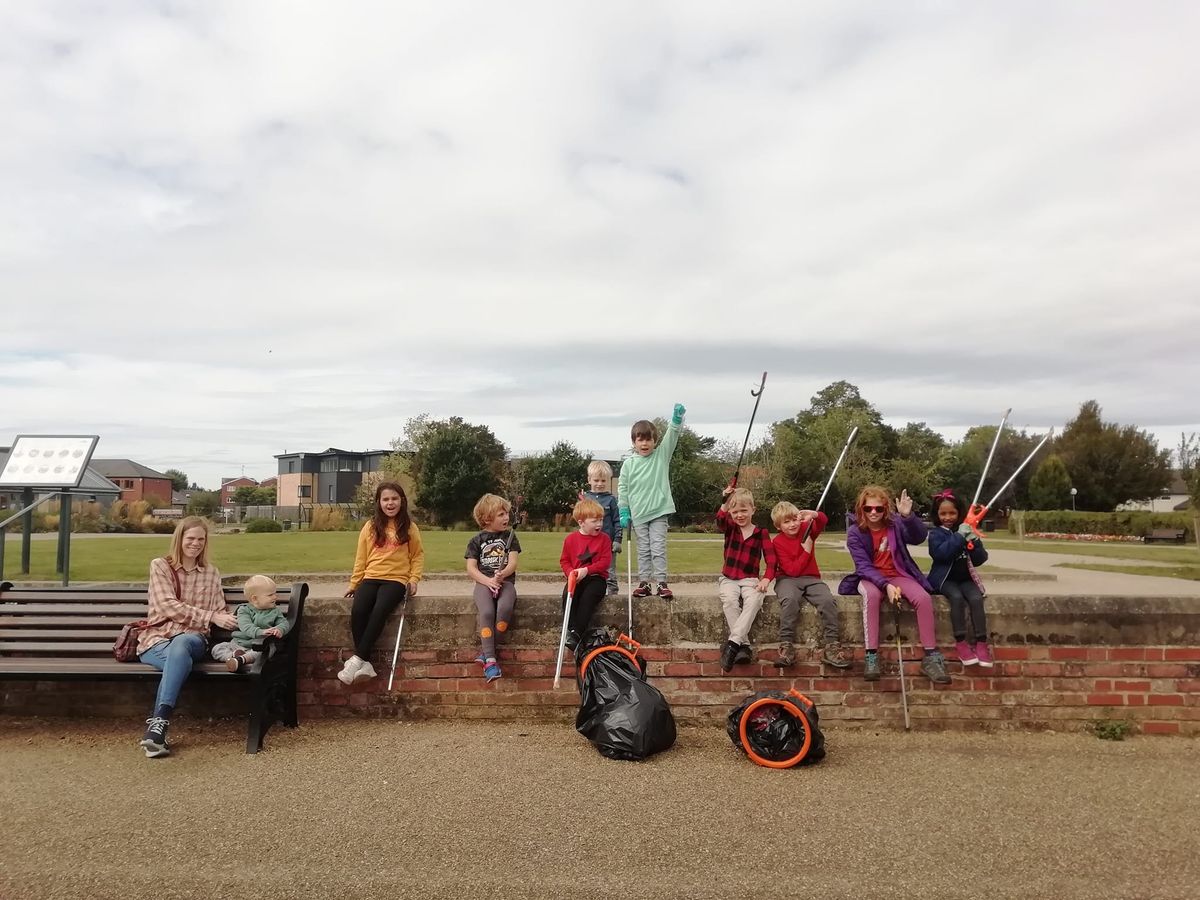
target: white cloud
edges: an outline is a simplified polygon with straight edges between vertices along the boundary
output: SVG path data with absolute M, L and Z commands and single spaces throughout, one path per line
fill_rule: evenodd
M 697 428 L 740 441 L 750 388 L 763 368 L 771 371 L 759 421 L 795 414 L 822 385 L 846 377 L 891 419 L 923 419 L 953 435 L 1011 405 L 1038 428 L 1069 418 L 1083 399 L 1098 398 L 1108 416 L 1152 428 L 1166 441 L 1197 424 L 1200 240 L 1198 9 L 1185 3 L 1136 9 L 1125 4 L 775 4 L 750 14 L 727 4 L 407 4 L 225 3 L 11 4 L 0 11 L 0 299 L 5 311 L 0 373 L 10 431 L 83 429 L 102 434 L 101 452 L 184 469 L 209 483 L 240 469 L 266 476 L 282 450 L 382 446 L 420 411 L 487 422 L 514 451 L 538 450 L 561 436 L 605 454 L 624 446 L 625 425 L 546 423 L 621 422 L 687 402 Z

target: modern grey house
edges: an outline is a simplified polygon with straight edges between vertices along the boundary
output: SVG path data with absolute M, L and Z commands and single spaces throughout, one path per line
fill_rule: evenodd
M 336 448 L 329 448 L 325 451 L 314 453 L 288 453 L 276 455 L 278 471 L 277 506 L 292 507 L 353 502 L 355 493 L 365 474 L 379 470 L 382 460 L 393 452 L 389 450 L 348 451 Z

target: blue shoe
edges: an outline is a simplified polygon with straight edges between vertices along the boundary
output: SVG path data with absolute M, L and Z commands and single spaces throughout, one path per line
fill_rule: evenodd
M 487 660 L 482 651 L 475 657 L 474 661 L 481 665 L 486 666 Z
M 501 669 L 495 659 L 487 662 L 484 669 L 484 674 L 486 681 L 490 683 L 502 677 Z

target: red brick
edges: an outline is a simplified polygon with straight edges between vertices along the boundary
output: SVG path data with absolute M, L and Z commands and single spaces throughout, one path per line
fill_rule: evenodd
M 1176 691 L 1183 693 L 1200 693 L 1200 679 L 1181 679 L 1175 681 L 1174 687 Z
M 1141 730 L 1143 734 L 1178 734 L 1180 731 L 1179 723 L 1173 722 L 1151 721 L 1142 723 Z
M 1098 706 L 1118 706 L 1123 705 L 1123 699 L 1121 695 L 1109 693 L 1095 693 L 1087 695 L 1086 699 L 1087 705 Z
M 1164 660 L 1169 661 L 1187 660 L 1192 661 L 1200 661 L 1200 647 L 1168 647 L 1164 649 Z
M 1113 683 L 1113 690 L 1121 692 L 1146 692 L 1151 690 L 1151 685 L 1149 681 L 1130 681 L 1118 680 Z M 1101 689 L 1097 686 L 1097 690 Z
M 1125 695 L 1126 705 L 1131 706 L 1145 706 L 1146 704 L 1147 695 L 1137 693 Z
M 1163 663 L 1159 664 L 1146 664 L 1144 676 L 1152 678 L 1186 678 L 1190 676 L 1189 667 L 1181 663 Z
M 1184 696 L 1180 694 L 1150 694 L 1147 699 L 1150 706 L 1184 706 Z
M 1003 661 L 1016 660 L 1028 660 L 1030 657 L 1029 652 L 1029 648 L 1025 646 L 996 646 L 992 648 L 993 657 L 997 660 Z
M 1145 648 L 1139 647 L 1116 647 L 1108 649 L 1107 658 L 1111 660 L 1145 660 Z
M 1038 662 L 1031 662 L 1019 667 L 1020 674 L 1032 677 L 1050 677 L 1063 675 L 1063 667 L 1060 663 Z
M 1094 681 L 1094 690 L 1099 691 L 1108 691 L 1112 689 L 1112 681 L 1107 679 L 1098 679 Z
M 1049 658 L 1052 660 L 1087 660 L 1087 648 L 1079 647 L 1071 647 L 1055 646 L 1049 648 Z

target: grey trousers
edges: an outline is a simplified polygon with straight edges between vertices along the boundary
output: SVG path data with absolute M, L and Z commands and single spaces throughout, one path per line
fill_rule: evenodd
M 667 566 L 666 545 L 668 516 L 661 516 L 643 524 L 633 526 L 637 547 L 637 564 L 639 581 L 667 582 Z
M 782 576 L 775 581 L 775 592 L 780 602 L 780 641 L 794 642 L 802 602 L 806 601 L 816 607 L 823 624 L 823 643 L 827 644 L 839 641 L 838 616 L 836 602 L 827 585 L 819 578 L 807 576 L 796 577 Z

